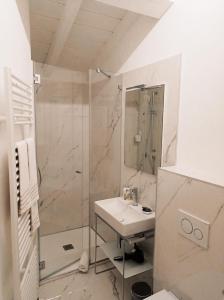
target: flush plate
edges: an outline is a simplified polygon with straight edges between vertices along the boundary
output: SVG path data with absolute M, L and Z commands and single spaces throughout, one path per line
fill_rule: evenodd
M 181 235 L 188 239 L 192 241 L 196 244 L 203 248 L 208 249 L 209 243 L 209 232 L 210 226 L 209 222 L 208 222 L 193 215 L 179 208 L 178 213 L 178 230 Z

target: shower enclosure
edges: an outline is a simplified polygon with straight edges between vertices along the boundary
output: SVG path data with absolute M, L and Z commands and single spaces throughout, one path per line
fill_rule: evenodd
M 37 151 L 37 158 L 39 170 L 40 209 L 40 259 L 41 279 L 45 278 L 78 261 L 83 250 L 88 249 L 89 201 L 89 176 L 88 171 L 89 165 L 88 160 L 89 156 L 88 143 L 89 145 L 88 128 L 88 74 L 79 72 L 72 71 L 52 66 L 39 64 L 35 64 L 35 73 L 41 74 L 41 84 L 36 87 L 35 94 Z
M 121 130 L 121 92 L 118 87 L 121 83 L 121 78 L 114 76 L 106 76 L 103 71 L 91 70 L 87 72 L 78 72 L 36 63 L 34 72 L 41 75 L 41 84 L 35 88 L 37 159 L 39 168 L 40 212 L 40 257 L 41 279 L 77 268 L 77 264 L 83 251 L 88 251 L 90 258 L 90 262 L 94 262 L 94 201 L 114 197 L 120 195 L 120 169 L 121 165 L 120 158 Z M 99 224 L 99 244 L 109 239 L 114 239 L 114 235 L 105 224 Z

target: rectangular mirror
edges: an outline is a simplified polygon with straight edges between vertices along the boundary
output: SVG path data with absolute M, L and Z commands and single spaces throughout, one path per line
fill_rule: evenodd
M 124 148 L 124 162 L 127 167 L 136 169 L 136 170 L 155 175 L 157 172 L 157 168 L 161 166 L 162 142 L 163 119 L 164 101 L 164 85 L 146 88 L 126 89 L 125 114 L 125 125 Z

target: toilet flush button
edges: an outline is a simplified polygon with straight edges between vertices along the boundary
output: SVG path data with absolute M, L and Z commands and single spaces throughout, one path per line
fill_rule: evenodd
M 181 226 L 183 231 L 187 234 L 191 234 L 193 231 L 193 226 L 191 222 L 187 218 L 183 218 L 181 221 Z
M 197 228 L 195 228 L 194 231 L 194 237 L 198 240 L 202 240 L 203 238 L 203 234 L 201 230 Z
M 208 249 L 209 245 L 209 240 L 210 224 L 209 222 L 181 209 L 178 209 L 177 220 L 178 230 L 179 234 L 186 238 L 190 240 L 199 246 L 205 249 Z

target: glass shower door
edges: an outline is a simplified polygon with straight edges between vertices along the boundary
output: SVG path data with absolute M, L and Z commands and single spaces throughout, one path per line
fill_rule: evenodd
M 84 172 L 88 169 L 84 166 L 84 162 L 88 162 L 88 153 L 83 136 L 83 129 L 86 125 L 87 120 L 85 112 L 84 100 L 88 83 L 80 81 L 80 75 L 75 72 L 56 67 L 45 65 L 35 64 L 35 72 L 41 74 L 41 84 L 37 86 L 35 96 L 36 118 L 37 157 L 40 179 L 40 257 L 41 279 L 45 278 L 53 274 L 78 261 L 84 248 L 88 248 L 87 244 L 84 245 L 84 241 L 88 240 L 88 226 L 88 209 L 85 202 L 89 199 L 83 193 L 83 185 L 88 185 L 87 179 L 89 175 Z
M 109 79 L 102 74 L 98 74 L 95 70 L 91 70 L 91 81 L 90 118 L 90 227 L 92 232 L 95 232 L 94 206 L 95 201 L 110 198 L 116 197 L 120 195 L 121 169 L 121 157 L 120 153 L 121 145 L 121 120 L 122 94 L 120 89 L 121 83 L 121 76 L 113 76 Z M 117 238 L 116 234 L 105 223 L 98 220 L 98 235 L 99 239 L 98 244 L 104 241 L 111 241 Z M 95 262 L 95 255 L 94 250 L 92 247 L 91 256 L 91 262 Z M 98 260 L 104 258 L 104 255 L 98 251 Z M 94 245 L 94 240 L 92 235 L 91 245 Z

